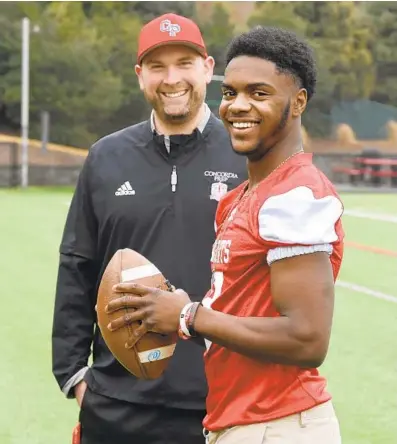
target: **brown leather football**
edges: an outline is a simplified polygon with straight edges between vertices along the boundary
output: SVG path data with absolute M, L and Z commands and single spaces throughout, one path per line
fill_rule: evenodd
M 127 370 L 138 378 L 145 379 L 154 379 L 159 377 L 165 370 L 175 350 L 178 335 L 163 335 L 149 331 L 137 340 L 132 333 L 139 325 L 139 321 L 115 331 L 110 331 L 107 327 L 108 323 L 135 309 L 125 309 L 109 314 L 104 311 L 108 302 L 123 295 L 112 292 L 112 287 L 116 284 L 123 282 L 134 282 L 153 287 L 157 287 L 168 290 L 172 288 L 168 282 L 156 266 L 143 256 L 132 249 L 123 249 L 117 251 L 108 264 L 102 277 L 98 291 L 97 308 L 98 324 L 105 342 L 112 354 Z

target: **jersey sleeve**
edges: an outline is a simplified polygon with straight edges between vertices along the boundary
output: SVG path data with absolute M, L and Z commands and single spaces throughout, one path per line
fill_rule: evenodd
M 269 248 L 267 259 L 269 265 L 277 260 L 301 254 L 305 254 L 322 251 L 332 254 L 332 244 L 338 241 L 336 225 L 343 212 L 343 206 L 339 198 L 332 194 L 323 193 L 319 195 L 307 186 L 299 186 L 284 193 L 272 196 L 265 200 L 259 209 L 258 218 L 259 234 L 260 238 Z

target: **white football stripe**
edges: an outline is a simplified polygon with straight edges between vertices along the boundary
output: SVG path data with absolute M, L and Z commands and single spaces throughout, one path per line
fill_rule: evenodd
M 131 281 L 148 277 L 154 276 L 161 273 L 154 264 L 148 264 L 140 266 L 133 268 L 127 269 L 122 271 L 121 278 L 122 282 Z
M 394 223 L 397 223 L 397 216 L 386 214 L 375 213 L 367 212 L 359 210 L 351 209 L 353 210 L 344 210 L 344 214 L 348 216 L 373 220 L 378 221 L 382 221 Z
M 141 363 L 145 363 L 157 361 L 170 357 L 173 355 L 176 345 L 176 344 L 166 346 L 153 349 L 152 349 L 141 352 L 138 353 L 138 356 Z
M 383 300 L 394 303 L 397 303 L 397 298 L 396 296 L 387 294 L 377 291 L 371 289 L 366 287 L 357 285 L 349 282 L 346 282 L 338 280 L 336 283 L 337 286 L 348 289 L 352 291 L 353 291 L 364 294 Z
M 319 198 L 315 196 L 312 189 L 306 186 L 300 186 L 282 194 L 272 196 L 265 201 L 259 211 L 258 217 L 259 225 L 259 234 L 266 241 L 270 241 L 285 244 L 292 244 L 311 245 L 332 243 L 337 240 L 337 234 L 335 230 L 335 224 L 341 216 L 343 211 L 342 203 L 337 197 L 330 195 Z

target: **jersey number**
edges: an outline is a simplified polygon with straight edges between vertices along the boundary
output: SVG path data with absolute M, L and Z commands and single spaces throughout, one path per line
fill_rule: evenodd
M 224 276 L 223 272 L 213 272 L 212 277 L 212 291 L 208 297 L 204 298 L 203 302 L 202 302 L 205 307 L 210 308 L 215 300 L 221 295 L 222 291 Z
M 224 280 L 224 276 L 223 272 L 213 272 L 212 277 L 212 292 L 211 296 L 204 298 L 202 302 L 204 307 L 211 309 L 211 307 L 213 303 L 221 294 Z M 212 344 L 212 342 L 206 339 L 205 338 L 205 342 L 207 350 L 209 349 Z

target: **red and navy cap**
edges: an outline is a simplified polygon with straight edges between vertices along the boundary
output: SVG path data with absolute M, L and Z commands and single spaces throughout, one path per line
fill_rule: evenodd
M 139 38 L 137 59 L 137 63 L 140 64 L 143 58 L 152 50 L 164 45 L 175 44 L 179 44 L 188 46 L 196 50 L 202 57 L 207 57 L 207 53 L 203 38 L 200 29 L 192 20 L 172 13 L 168 13 L 156 18 L 145 25 L 142 29 Z

